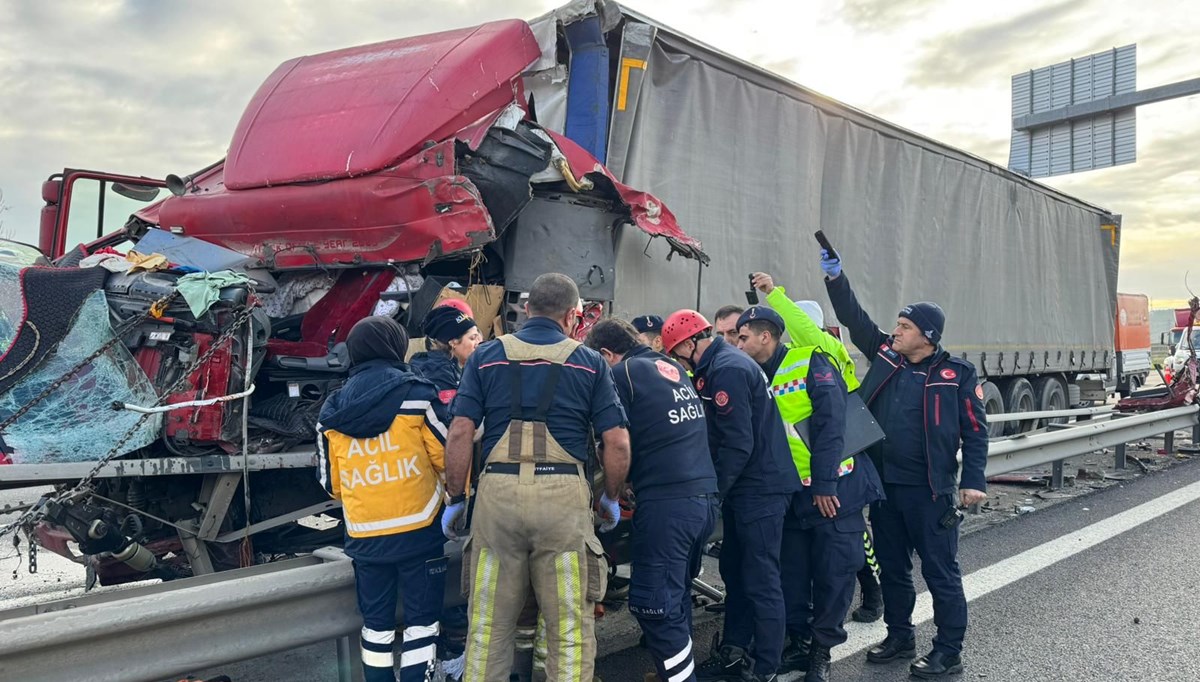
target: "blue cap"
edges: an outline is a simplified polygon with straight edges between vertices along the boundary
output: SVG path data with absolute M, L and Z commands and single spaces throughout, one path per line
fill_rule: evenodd
M 739 329 L 744 325 L 753 321 L 760 320 L 769 322 L 776 326 L 781 336 L 786 328 L 785 323 L 782 317 L 770 307 L 758 305 L 749 308 L 742 313 L 737 322 L 737 328 Z
M 632 326 L 640 333 L 647 333 L 649 332 L 661 334 L 664 322 L 661 317 L 653 315 L 644 315 L 632 319 Z

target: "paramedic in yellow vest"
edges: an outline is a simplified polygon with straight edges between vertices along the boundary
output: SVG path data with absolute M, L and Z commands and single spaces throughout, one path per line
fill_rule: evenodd
M 803 669 L 806 682 L 824 682 L 830 679 L 831 648 L 847 640 L 842 624 L 854 596 L 855 574 L 866 562 L 861 536 L 866 529 L 862 509 L 874 499 L 881 485 L 870 479 L 870 464 L 843 455 L 847 389 L 840 369 L 831 356 L 816 346 L 783 345 L 784 318 L 766 305 L 747 308 L 737 321 L 739 348 L 756 360 L 770 379 L 771 388 L 785 425 L 792 457 L 804 488 L 794 496 L 784 524 L 781 566 L 789 643 L 781 659 L 779 675 Z M 796 425 L 802 424 L 808 435 L 807 443 L 800 435 Z
M 526 308 L 528 319 L 519 331 L 481 345 L 467 362 L 451 411 L 453 418 L 447 443 L 447 487 L 451 500 L 442 524 L 448 538 L 455 538 L 465 507 L 465 488 L 475 430 L 484 423 L 483 462 L 475 492 L 471 534 L 464 551 L 463 584 L 470 604 L 464 680 L 507 682 L 512 667 L 515 626 L 531 586 L 547 627 L 546 676 L 557 682 L 592 682 L 596 649 L 593 608 L 605 593 L 608 566 L 594 528 L 592 492 L 587 464 L 590 434 L 600 434 L 606 487 L 599 502 L 601 530 L 614 528 L 620 517 L 619 495 L 625 485 L 630 459 L 630 444 L 625 413 L 618 399 L 608 365 L 599 354 L 569 337 L 583 316 L 577 284 L 564 274 L 550 273 L 538 277 L 531 287 Z
M 842 342 L 827 331 L 824 324 L 824 313 L 819 303 L 811 300 L 790 300 L 783 286 L 776 286 L 770 273 L 757 272 L 752 277 L 753 286 L 764 294 L 766 304 L 781 316 L 791 343 L 802 346 L 815 345 L 830 355 L 842 369 L 842 376 L 850 392 L 856 391 L 860 384 L 856 376 L 855 366 L 848 351 Z M 880 581 L 880 568 L 876 559 L 870 531 L 864 533 L 864 546 L 866 554 L 866 565 L 857 573 L 862 599 L 861 605 L 851 613 L 852 619 L 859 622 L 874 622 L 882 618 L 884 608 Z
M 448 417 L 432 383 L 412 373 L 403 361 L 409 340 L 403 328 L 391 317 L 367 317 L 353 327 L 346 340 L 351 363 L 348 382 L 328 397 L 320 412 L 318 431 L 318 479 L 328 493 L 342 501 L 346 533 L 345 551 L 353 560 L 358 605 L 363 618 L 361 646 L 365 682 L 395 682 L 393 646 L 397 627 L 397 592 L 402 591 L 404 621 L 400 675 L 401 682 L 421 682 L 434 670 L 447 566 L 440 522 L 443 499 L 444 447 Z

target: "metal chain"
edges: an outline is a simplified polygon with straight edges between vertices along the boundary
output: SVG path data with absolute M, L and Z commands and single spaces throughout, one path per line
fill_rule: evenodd
M 172 395 L 184 387 L 191 375 L 212 357 L 225 343 L 229 341 L 242 325 L 247 323 L 253 313 L 256 304 L 251 304 L 246 306 L 239 312 L 234 321 L 210 346 L 206 351 L 187 367 L 178 380 L 160 395 L 152 405 L 156 407 L 161 405 Z M 70 491 L 56 493 L 55 500 L 78 493 L 88 487 L 104 467 L 114 458 L 123 454 L 125 445 L 138 431 L 145 422 L 155 414 L 147 413 L 142 415 L 122 437 Z M 26 512 L 19 518 L 0 530 L 0 537 L 22 526 L 31 524 L 42 505 L 38 505 Z M 252 352 L 248 347 L 244 352 Z
M 126 332 L 145 321 L 155 310 L 164 310 L 178 293 L 172 292 L 164 296 L 148 307 L 146 312 L 135 318 L 130 319 L 115 329 L 113 337 L 53 382 L 26 404 L 0 423 L 0 434 L 22 417 L 43 400 L 56 391 L 85 367 L 89 365 L 106 352 L 121 339 Z M 61 338 L 47 355 L 55 353 L 62 340 Z
M 28 551 L 28 573 L 32 575 L 38 573 L 38 549 L 37 536 L 31 532 L 27 536 L 29 546 Z

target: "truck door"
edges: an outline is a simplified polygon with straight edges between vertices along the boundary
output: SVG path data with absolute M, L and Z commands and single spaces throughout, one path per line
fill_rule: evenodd
M 93 171 L 66 169 L 63 173 L 52 175 L 42 186 L 43 206 L 40 225 L 39 246 L 50 259 L 57 259 L 69 250 L 81 244 L 89 251 L 108 245 L 116 246 L 126 240 L 125 227 L 133 213 L 144 208 L 159 197 L 166 181 L 145 177 L 131 176 Z

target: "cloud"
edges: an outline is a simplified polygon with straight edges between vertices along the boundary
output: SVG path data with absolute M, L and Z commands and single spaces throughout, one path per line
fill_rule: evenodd
M 850 0 L 844 0 L 841 15 L 846 22 L 856 29 L 863 32 L 892 31 L 903 25 L 923 17 L 932 5 L 938 4 L 939 0 Z
M 1043 45 L 1053 44 L 1055 51 L 1064 55 L 1050 58 L 1055 61 L 1112 47 L 1120 39 L 1116 32 L 1096 35 L 1070 30 L 1080 22 L 1080 4 L 1073 0 L 1038 8 L 997 22 L 978 24 L 966 29 L 938 35 L 923 42 L 920 53 L 907 80 L 907 86 L 921 88 L 955 88 L 995 82 L 999 78 L 1007 79 L 1011 74 L 1013 64 L 1021 64 L 1017 71 L 1023 68 L 1038 68 L 1051 63 L 1029 62 L 1036 52 L 1045 52 Z

